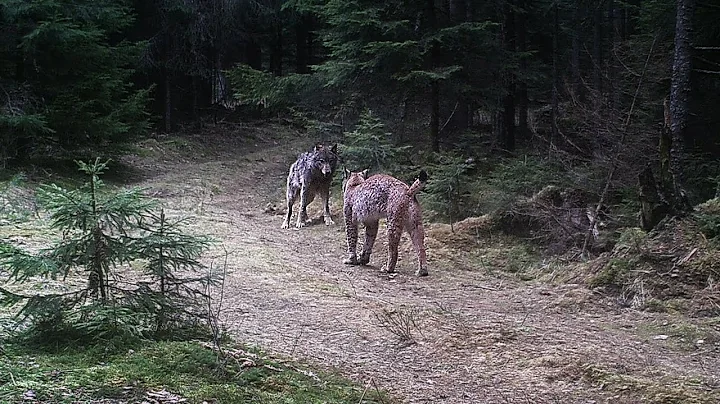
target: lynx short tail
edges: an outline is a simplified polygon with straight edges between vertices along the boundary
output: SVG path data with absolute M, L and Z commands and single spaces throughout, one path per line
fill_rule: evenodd
M 427 173 L 423 170 L 421 170 L 418 176 L 415 180 L 413 184 L 412 184 L 405 193 L 409 196 L 415 196 L 418 192 L 424 188 L 427 182 L 428 178 Z

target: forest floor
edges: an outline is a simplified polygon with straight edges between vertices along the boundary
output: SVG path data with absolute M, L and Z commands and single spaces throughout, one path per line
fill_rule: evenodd
M 204 138 L 186 141 L 170 138 L 143 142 L 140 152 L 123 160 L 133 174 L 132 185 L 140 185 L 177 215 L 193 215 L 193 229 L 220 240 L 212 265 L 228 270 L 222 300 L 222 320 L 229 333 L 243 343 L 256 345 L 271 353 L 336 370 L 371 389 L 385 389 L 400 403 L 541 403 L 720 402 L 720 336 L 717 319 L 690 318 L 683 315 L 631 310 L 581 284 L 551 284 L 530 280 L 504 270 L 517 250 L 504 238 L 478 243 L 455 243 L 441 225 L 428 224 L 429 277 L 414 277 L 415 261 L 409 241 L 404 239 L 396 275 L 379 271 L 386 256 L 382 231 L 369 267 L 344 266 L 345 238 L 337 186 L 331 204 L 335 225 L 322 225 L 318 202 L 311 204 L 310 215 L 319 219 L 305 228 L 281 230 L 287 169 L 299 153 L 311 147 L 315 140 L 298 134 L 289 142 L 287 130 L 270 126 L 261 129 L 239 125 L 237 141 L 227 134 L 206 134 Z M 267 205 L 280 207 L 274 212 Z

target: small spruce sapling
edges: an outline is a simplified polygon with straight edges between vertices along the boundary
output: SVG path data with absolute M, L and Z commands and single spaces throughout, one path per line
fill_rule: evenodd
M 391 133 L 385 131 L 385 126 L 380 119 L 373 115 L 372 111 L 366 110 L 362 114 L 355 130 L 344 134 L 344 141 L 342 147 L 343 159 L 348 168 L 355 170 L 366 169 L 392 174 L 398 163 L 410 146 L 400 146 L 393 144 Z
M 60 231 L 61 239 L 51 246 L 35 252 L 28 252 L 6 242 L 0 242 L 0 267 L 9 274 L 8 284 L 0 288 L 0 305 L 23 304 L 18 315 L 41 330 L 51 331 L 70 326 L 98 337 L 127 333 L 136 335 L 165 334 L 169 328 L 191 318 L 204 319 L 203 307 L 205 285 L 215 279 L 203 273 L 206 268 L 199 260 L 212 241 L 204 236 L 190 236 L 181 231 L 183 220 L 170 220 L 154 201 L 144 196 L 139 188 L 109 191 L 99 177 L 107 168 L 107 163 L 96 159 L 93 163 L 78 162 L 78 166 L 90 179 L 79 189 L 69 190 L 54 184 L 43 186 L 38 191 L 39 200 L 48 213 L 52 228 Z M 31 294 L 20 292 L 12 286 L 44 278 L 62 279 L 63 285 L 60 289 Z M 133 273 L 130 263 L 144 263 L 141 273 Z M 87 282 L 80 287 L 77 280 Z
M 470 183 L 469 172 L 473 166 L 472 159 L 467 159 L 460 156 L 447 154 L 436 154 L 436 163 L 431 166 L 431 170 L 432 174 L 425 190 L 428 196 L 426 200 L 430 208 L 443 213 L 450 220 L 451 226 L 451 231 L 454 231 L 454 222 L 462 215 L 463 205 L 463 200 L 469 192 L 468 185 Z

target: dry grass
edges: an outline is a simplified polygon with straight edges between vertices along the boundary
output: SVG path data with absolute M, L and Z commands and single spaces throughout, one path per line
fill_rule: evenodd
M 374 316 L 378 326 L 386 330 L 395 336 L 401 344 L 411 344 L 416 343 L 415 334 L 422 334 L 422 320 L 423 314 L 422 310 L 416 307 L 392 307 L 388 308 L 383 308 L 374 312 Z

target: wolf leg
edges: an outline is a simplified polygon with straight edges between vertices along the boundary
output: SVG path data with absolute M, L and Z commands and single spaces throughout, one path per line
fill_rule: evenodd
M 323 204 L 324 210 L 324 221 L 326 225 L 333 225 L 334 223 L 331 216 L 329 206 L 329 187 L 326 189 L 321 190 L 321 199 Z
M 285 229 L 289 228 L 289 224 L 292 216 L 292 208 L 296 198 L 297 193 L 292 190 L 289 183 L 286 194 L 287 212 L 281 228 Z
M 303 184 L 300 191 L 300 204 L 298 216 L 296 224 L 296 228 L 302 228 L 306 223 L 308 218 L 307 215 L 307 206 L 312 200 L 308 187 Z

